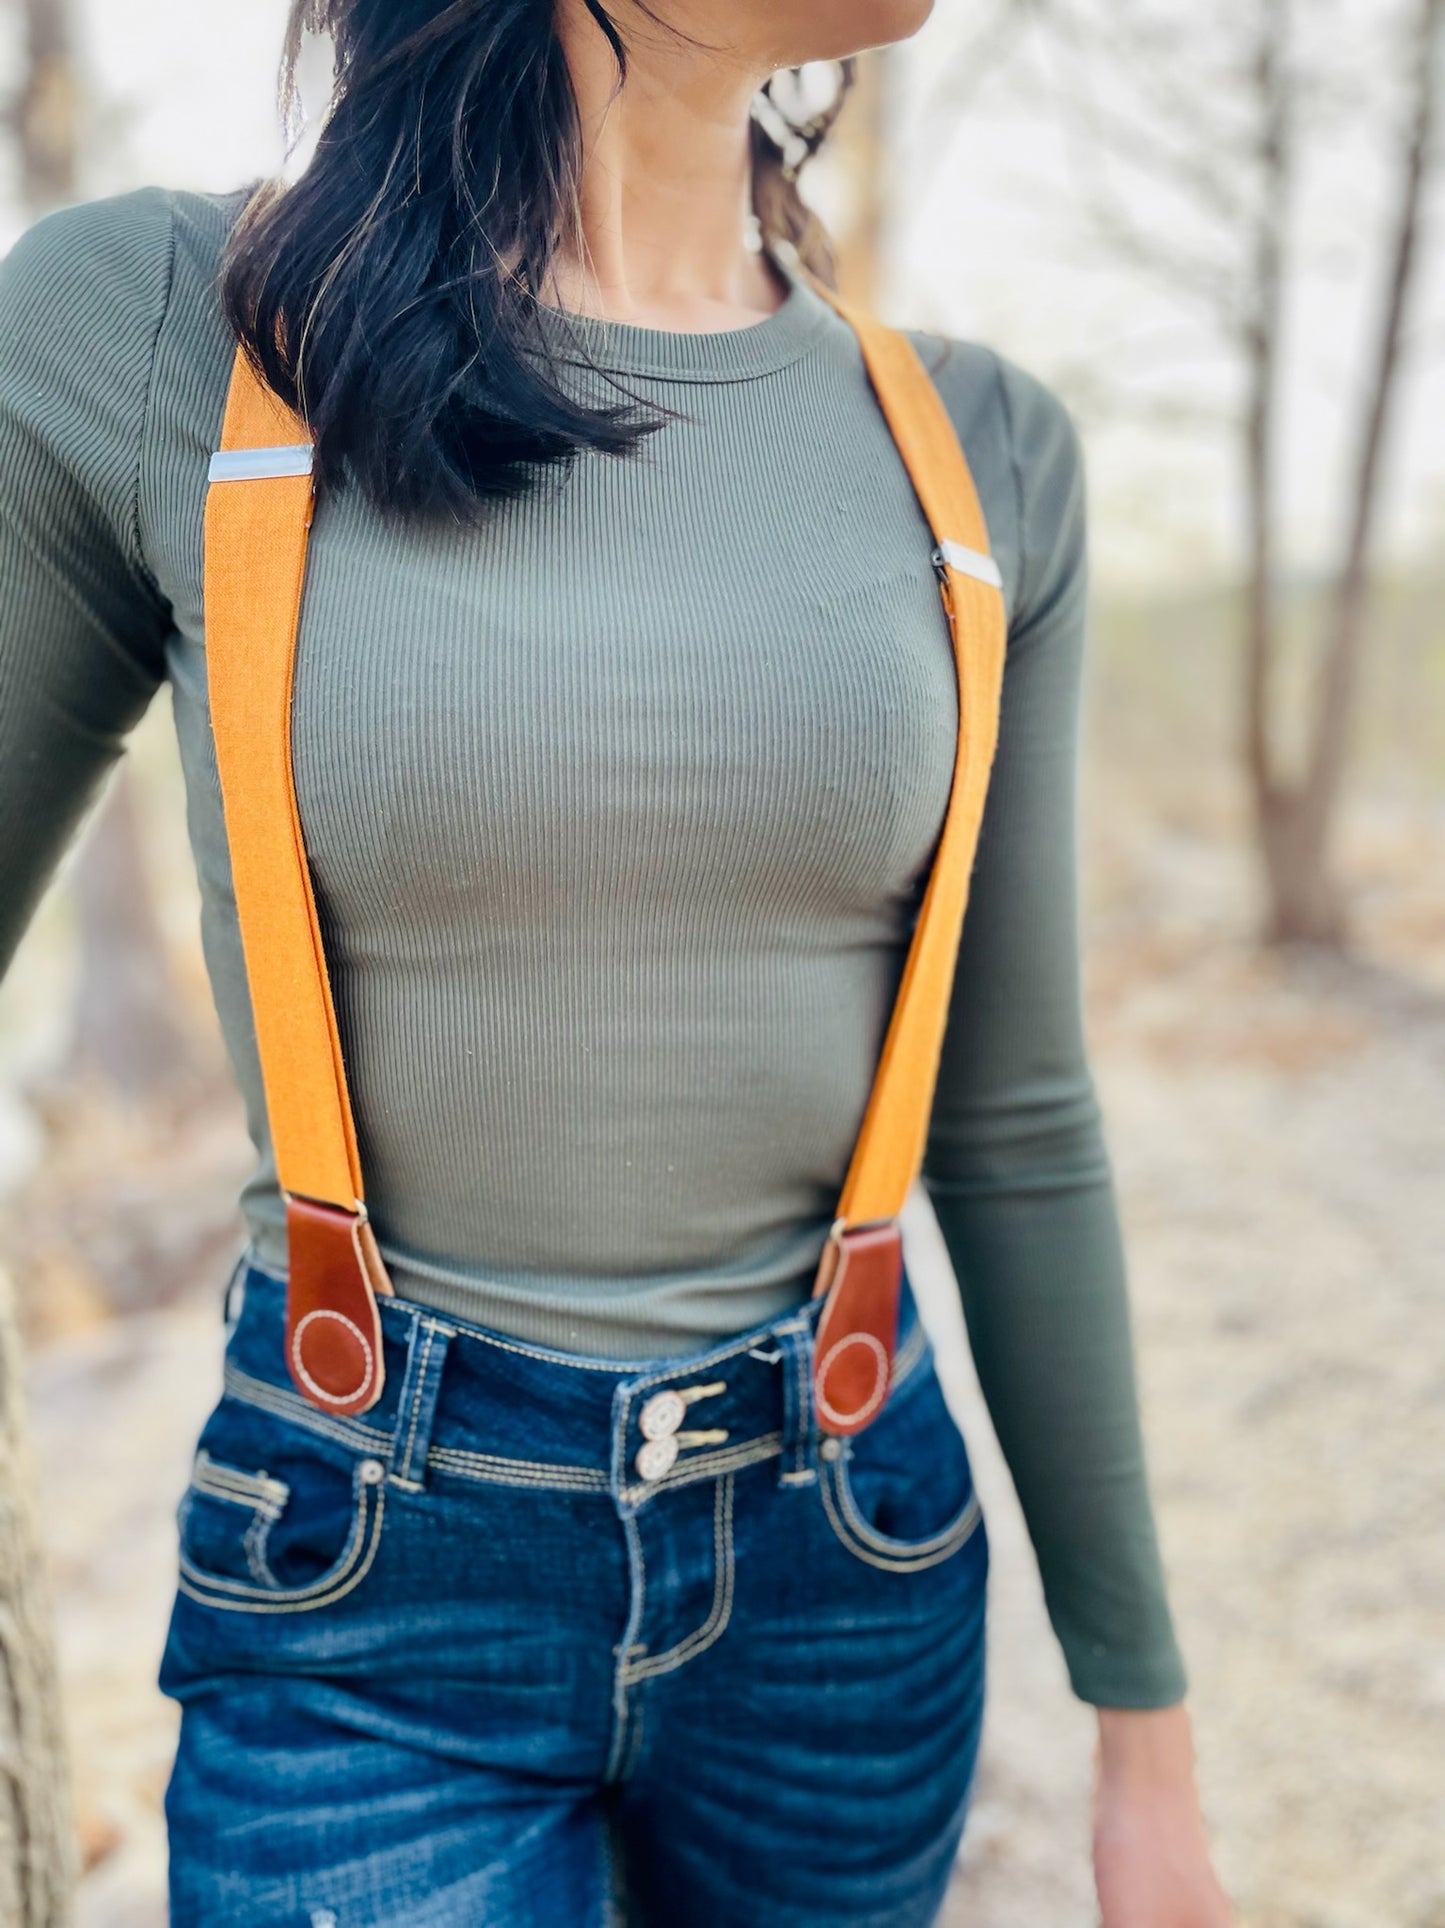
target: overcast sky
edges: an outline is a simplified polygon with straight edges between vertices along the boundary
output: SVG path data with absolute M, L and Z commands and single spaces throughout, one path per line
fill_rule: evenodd
M 934 18 L 903 51 L 893 97 L 898 163 L 892 197 L 890 285 L 878 305 L 887 318 L 984 340 L 1074 397 L 1079 377 L 1117 370 L 1138 389 L 1206 405 L 1231 392 L 1232 367 L 1147 278 L 1122 270 L 1093 248 L 1072 192 L 1068 151 L 1050 95 L 1061 70 L 1032 45 L 976 88 L 939 80 L 976 11 L 972 0 L 939 0 Z M 281 163 L 273 88 L 286 5 L 273 0 L 83 0 L 89 69 L 107 114 L 95 176 L 85 197 L 149 182 L 222 190 Z M 1343 456 L 1356 414 L 1372 287 L 1360 271 L 1388 200 L 1380 140 L 1336 141 L 1305 182 L 1305 237 L 1316 260 L 1296 282 L 1284 442 L 1288 555 L 1303 570 L 1326 566 L 1340 538 Z M 1218 576 L 1237 567 L 1241 532 L 1234 448 L 1229 442 L 1145 420 L 1127 428 L 1090 414 L 1087 422 L 1096 566 L 1101 580 L 1168 584 Z M 1413 380 L 1392 464 L 1386 533 L 1392 553 L 1409 560 L 1431 557 L 1445 542 L 1445 194 L 1418 331 L 1433 344 L 1432 371 Z M 1409 0 L 1311 0 L 1317 21 L 1353 12 L 1373 23 L 1362 48 L 1379 52 L 1388 16 Z M 1188 52 L 1183 24 L 1209 15 L 1199 6 L 1181 10 L 1181 58 Z M 13 45 L 0 53 L 0 71 L 14 71 Z M 0 247 L 15 233 L 14 213 L 0 227 Z

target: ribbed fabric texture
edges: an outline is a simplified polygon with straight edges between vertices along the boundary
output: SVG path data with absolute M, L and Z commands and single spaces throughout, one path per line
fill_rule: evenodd
M 548 312 L 548 336 L 572 357 L 594 356 L 640 397 L 683 410 L 627 461 L 588 456 L 475 531 L 389 533 L 356 491 L 320 499 L 312 529 L 298 649 L 293 761 L 358 1121 L 368 1202 L 399 1292 L 541 1344 L 624 1359 L 681 1352 L 774 1315 L 807 1294 L 863 1112 L 947 797 L 956 741 L 955 679 L 922 516 L 846 325 L 787 263 L 784 306 L 744 329 L 687 335 Z M 960 957 L 925 1171 L 956 1266 L 984 1387 L 1014 1470 L 1077 1691 L 1116 1704 L 1163 1704 L 1182 1693 L 1139 1440 L 1122 1250 L 1080 1016 L 1073 809 L 1086 590 L 1082 461 L 1069 417 L 1041 384 L 983 348 L 917 335 L 973 465 L 1012 617 L 1001 733 Z M 284 1272 L 283 1212 L 271 1160 L 206 711 L 201 537 L 207 456 L 217 442 L 232 351 L 215 296 L 217 254 L 243 198 L 142 189 L 47 216 L 0 263 L 0 957 L 8 956 L 82 809 L 159 682 L 171 682 L 214 993 L 259 1156 L 242 1201 L 262 1262 Z M 568 378 L 600 396 L 605 378 L 571 358 Z

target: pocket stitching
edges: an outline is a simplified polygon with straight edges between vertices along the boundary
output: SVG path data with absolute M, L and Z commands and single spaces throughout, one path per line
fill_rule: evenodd
M 221 1610 L 271 1613 L 315 1610 L 353 1590 L 371 1568 L 378 1548 L 385 1507 L 384 1486 L 363 1480 L 360 1461 L 353 1478 L 355 1509 L 352 1527 L 346 1544 L 331 1571 L 304 1587 L 286 1590 L 264 1589 L 206 1574 L 179 1552 L 179 1591 L 200 1604 Z
M 216 1460 L 203 1448 L 198 1448 L 194 1458 L 190 1482 L 191 1488 L 207 1497 L 248 1507 L 273 1519 L 279 1517 L 290 1497 L 288 1484 L 267 1473 L 252 1473 Z
M 271 1524 L 280 1515 L 264 1512 L 258 1506 L 243 1538 L 248 1567 L 257 1583 L 273 1593 L 278 1590 L 279 1584 L 268 1562 L 266 1551 Z
M 824 1477 L 819 1483 L 824 1509 L 837 1540 L 855 1557 L 882 1570 L 915 1573 L 941 1563 L 961 1549 L 981 1521 L 981 1506 L 974 1490 L 953 1522 L 914 1546 L 877 1533 L 861 1516 L 846 1478 L 844 1460 L 824 1461 Z

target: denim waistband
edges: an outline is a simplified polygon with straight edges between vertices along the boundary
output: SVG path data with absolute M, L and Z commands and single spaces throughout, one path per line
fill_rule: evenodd
M 379 1300 L 385 1377 L 380 1401 L 365 1414 L 343 1418 L 320 1411 L 296 1391 L 285 1366 L 285 1280 L 260 1265 L 248 1247 L 235 1267 L 227 1297 L 225 1392 L 385 1464 L 390 1483 L 419 1491 L 433 1472 L 539 1490 L 607 1494 L 622 1508 L 636 1510 L 658 1494 L 775 1458 L 783 1481 L 816 1478 L 816 1430 L 811 1397 L 813 1339 L 822 1300 L 814 1300 L 698 1352 L 641 1360 L 610 1359 L 550 1350 L 395 1296 Z M 921 1362 L 928 1348 L 905 1267 L 892 1384 L 898 1388 Z

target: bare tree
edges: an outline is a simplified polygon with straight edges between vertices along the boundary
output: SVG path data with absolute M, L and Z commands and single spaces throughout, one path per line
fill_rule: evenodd
M 72 46 L 69 10 L 64 0 L 21 0 L 24 31 L 24 63 L 22 83 L 8 105 L 5 117 L 12 132 L 19 168 L 20 193 L 23 205 L 35 214 L 74 198 L 79 145 L 80 97 Z
M 72 1037 L 66 1075 L 97 1076 L 125 1100 L 186 1099 L 205 1088 L 192 1059 L 186 1034 L 174 1017 L 176 995 L 173 975 L 146 870 L 143 831 L 134 780 L 124 765 L 114 776 L 76 857 L 71 877 L 77 916 L 79 971 L 72 1015 Z
M 14 1928 L 59 1928 L 70 1920 L 76 1858 L 57 1678 L 50 1634 L 50 1607 L 26 1441 L 21 1350 L 10 1279 L 0 1270 L 0 1920 Z
M 1333 594 L 1307 762 L 1301 781 L 1285 788 L 1268 759 L 1268 720 L 1260 729 L 1261 760 L 1251 766 L 1261 810 L 1263 845 L 1275 897 L 1276 922 L 1280 935 L 1338 935 L 1342 923 L 1339 894 L 1327 867 L 1327 840 L 1341 789 L 1367 625 L 1372 563 L 1387 439 L 1398 406 L 1405 330 L 1420 254 L 1427 171 L 1434 157 L 1445 30 L 1445 0 L 1418 0 L 1410 106 L 1400 149 L 1395 219 L 1384 250 L 1382 303 L 1352 485 L 1348 539 Z
M 1193 312 L 1236 358 L 1242 398 L 1237 424 L 1248 520 L 1241 738 L 1267 897 L 1267 937 L 1338 946 L 1347 935 L 1347 903 L 1331 850 L 1369 627 L 1370 598 L 1389 436 L 1401 404 L 1408 322 L 1416 289 L 1431 169 L 1436 158 L 1445 0 L 1410 0 L 1406 31 L 1397 39 L 1374 21 L 1352 73 L 1309 65 L 1295 41 L 1290 0 L 1259 0 L 1251 9 L 1186 15 L 1150 0 L 1029 0 L 1065 58 L 1058 105 L 1074 135 L 1078 193 L 1094 246 L 1130 272 L 1150 276 Z M 1309 118 L 1338 130 L 1369 112 L 1381 88 L 1400 103 L 1394 131 L 1394 204 L 1374 259 L 1359 268 L 1378 279 L 1378 321 L 1367 364 L 1346 498 L 1346 537 L 1330 577 L 1312 657 L 1313 685 L 1303 752 L 1293 770 L 1286 766 L 1275 687 L 1284 646 L 1275 451 L 1282 378 L 1282 320 L 1293 267 L 1294 188 Z

